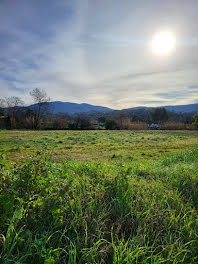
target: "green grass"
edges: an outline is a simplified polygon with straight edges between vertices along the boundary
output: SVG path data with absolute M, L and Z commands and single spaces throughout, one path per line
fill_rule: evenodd
M 0 131 L 1 152 L 5 154 L 0 161 L 0 209 L 1 213 L 0 224 L 0 256 L 3 263 L 98 263 L 130 264 L 135 263 L 198 263 L 198 212 L 198 142 L 196 132 L 160 131 L 143 132 L 117 131 L 74 131 L 44 131 L 40 132 L 26 131 Z
M 198 146 L 198 131 L 141 131 L 137 132 L 131 131 L 6 131 L 0 130 L 0 154 L 6 154 L 10 159 L 15 161 L 18 160 L 22 161 L 33 154 L 43 145 L 45 144 L 52 153 L 55 159 L 58 160 L 70 157 L 79 160 L 108 161 L 108 162 L 112 160 L 112 156 L 119 160 L 126 161 L 131 157 L 136 160 L 143 159 L 153 159 L 158 158 L 167 153 L 177 152 L 183 150 L 188 150 Z

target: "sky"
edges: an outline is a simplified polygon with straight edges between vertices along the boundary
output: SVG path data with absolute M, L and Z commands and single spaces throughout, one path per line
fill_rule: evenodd
M 187 104 L 198 103 L 198 0 L 192 0 L 72 0 L 0 0 L 0 97 L 19 96 L 28 104 L 32 103 L 29 92 L 35 88 L 44 89 L 53 101 L 58 101 L 94 104 L 119 109 L 141 106 L 155 106 Z M 175 36 L 176 44 L 173 50 L 167 56 L 155 54 L 151 48 L 152 37 L 156 34 L 164 31 L 170 32 Z

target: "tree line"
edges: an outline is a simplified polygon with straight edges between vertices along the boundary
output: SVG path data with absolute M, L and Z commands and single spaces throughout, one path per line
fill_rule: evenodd
M 0 100 L 0 117 L 1 121 L 0 125 L 2 128 L 3 124 L 6 129 L 13 129 L 22 128 L 37 129 L 41 128 L 41 122 L 46 115 L 48 111 L 47 112 L 48 107 L 48 103 L 50 99 L 45 91 L 37 88 L 36 88 L 30 92 L 30 96 L 32 97 L 34 103 L 35 103 L 34 107 L 24 107 L 25 103 L 24 102 L 21 98 L 14 96 L 2 98 Z
M 26 108 L 25 104 L 21 98 L 14 96 L 2 98 L 0 100 L 0 128 L 3 129 L 66 129 L 74 130 L 103 129 L 111 130 L 116 129 L 148 129 L 152 123 L 157 124 L 159 128 L 170 129 L 192 129 L 193 127 L 198 129 L 198 113 L 194 115 L 191 113 L 186 113 L 180 114 L 168 111 L 164 108 L 142 109 L 130 110 L 117 110 L 106 113 L 102 113 L 98 112 L 74 115 L 65 114 L 61 113 L 57 114 L 53 114 L 52 110 L 49 107 L 49 103 L 50 99 L 45 91 L 41 89 L 35 88 L 30 93 L 30 95 L 34 104 Z

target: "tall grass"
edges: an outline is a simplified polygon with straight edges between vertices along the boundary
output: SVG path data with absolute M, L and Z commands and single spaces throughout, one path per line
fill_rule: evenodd
M 5 158 L 1 157 L 0 184 L 1 188 L 0 203 L 1 217 L 0 221 L 1 245 L 1 263 L 112 263 L 116 264 L 143 263 L 198 263 L 198 242 L 197 238 L 198 224 L 197 210 L 198 200 L 198 167 L 197 163 L 198 155 L 197 150 L 167 156 L 155 161 L 130 161 L 124 164 L 118 163 L 105 164 L 98 162 L 84 162 L 67 160 L 55 163 L 49 153 L 44 148 L 24 164 L 10 164 Z

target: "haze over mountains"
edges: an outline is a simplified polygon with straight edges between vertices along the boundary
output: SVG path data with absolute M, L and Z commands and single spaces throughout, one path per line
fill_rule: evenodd
M 178 113 L 188 113 L 192 112 L 194 113 L 198 112 L 198 103 L 196 104 L 183 105 L 167 106 L 161 106 L 159 107 L 165 108 L 170 111 L 172 111 Z M 159 108 L 157 107 L 136 107 L 134 108 L 130 108 L 131 110 L 140 109 L 144 109 Z
M 102 106 L 98 106 L 84 103 L 81 104 L 68 102 L 55 101 L 53 102 L 49 102 L 49 106 L 50 110 L 52 110 L 54 114 L 61 113 L 67 113 L 72 115 L 75 114 L 83 113 L 98 112 L 103 112 L 107 113 L 116 109 L 111 109 L 107 107 Z M 178 113 L 190 113 L 190 112 L 194 113 L 198 112 L 198 103 L 196 104 L 183 105 L 167 106 L 160 106 L 170 111 L 172 111 Z M 141 107 L 137 107 L 126 109 L 122 109 L 125 110 L 147 109 L 156 108 L 154 107 L 149 107 L 139 106 Z M 29 107 L 33 107 L 36 105 L 32 105 Z

